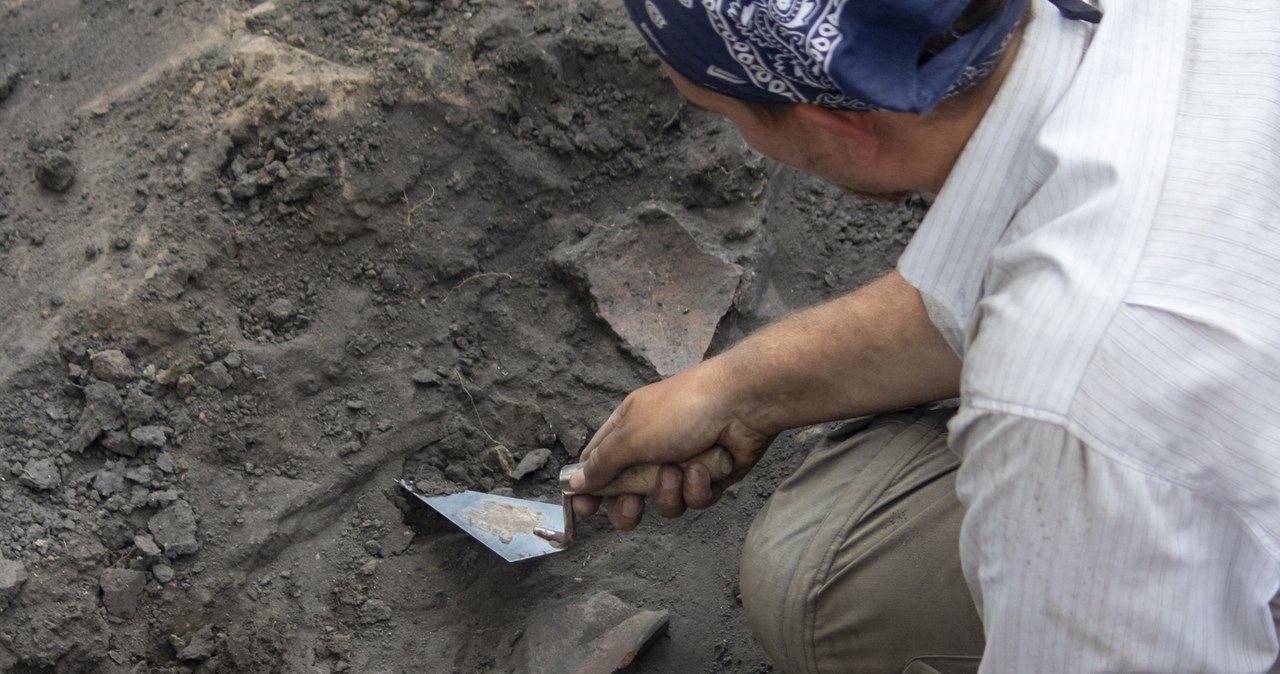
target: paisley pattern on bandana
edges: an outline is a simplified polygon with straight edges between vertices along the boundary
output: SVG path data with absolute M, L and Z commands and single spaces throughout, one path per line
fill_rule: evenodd
M 814 103 L 826 107 L 850 110 L 894 110 L 925 113 L 945 97 L 964 91 L 991 73 L 999 63 L 1027 0 L 1010 0 L 996 16 L 958 40 L 923 67 L 918 58 L 924 41 L 953 22 L 970 0 L 858 0 L 623 0 L 641 33 L 667 64 L 697 84 L 741 100 L 760 103 Z M 902 11 L 904 29 L 892 24 L 893 12 Z M 873 53 L 873 58 L 853 59 L 853 54 Z M 886 46 L 883 53 L 875 51 L 880 41 Z M 903 11 L 897 5 L 915 5 Z

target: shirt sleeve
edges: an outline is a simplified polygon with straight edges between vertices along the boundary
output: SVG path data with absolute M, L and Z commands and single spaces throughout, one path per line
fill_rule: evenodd
M 1159 672 L 1163 674 L 1267 672 L 1276 662 L 1277 638 L 1269 603 L 1280 583 L 1280 568 L 1232 510 L 1184 487 L 1168 483 L 1108 457 L 1053 422 L 966 406 L 952 423 L 952 445 L 965 456 L 957 480 L 957 492 L 967 509 L 961 532 L 961 556 L 967 580 L 983 619 L 987 645 L 980 672 L 986 674 L 1040 672 L 1107 673 Z

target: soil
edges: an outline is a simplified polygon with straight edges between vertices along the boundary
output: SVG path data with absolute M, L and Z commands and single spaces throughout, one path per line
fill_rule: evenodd
M 742 618 L 736 585 L 738 552 L 752 514 L 803 452 L 806 430 L 781 438 L 754 474 L 708 511 L 618 534 L 600 518 L 580 524 L 577 545 L 559 554 L 511 565 L 404 497 L 397 479 L 437 492 L 471 489 L 556 501 L 555 476 L 627 392 L 659 376 L 602 318 L 588 288 L 554 263 L 556 252 L 649 207 L 687 214 L 704 249 L 743 268 L 743 285 L 716 330 L 712 354 L 774 317 L 862 283 L 889 267 L 918 222 L 923 202 L 867 203 L 781 168 L 753 153 L 727 124 L 681 102 L 613 0 L 283 0 L 260 5 L 212 0 L 0 0 L 0 389 L 0 672 L 522 672 L 525 634 L 548 632 L 541 620 L 571 601 L 607 592 L 636 610 L 669 610 L 669 628 L 634 665 L 641 672 L 770 672 Z M 503 472 L 500 444 L 509 462 L 543 449 L 519 480 Z

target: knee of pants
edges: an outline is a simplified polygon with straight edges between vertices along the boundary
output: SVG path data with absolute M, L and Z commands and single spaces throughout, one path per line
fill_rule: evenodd
M 771 660 L 788 672 L 796 671 L 794 666 L 785 667 L 789 653 L 786 630 L 800 626 L 804 615 L 803 606 L 797 606 L 797 597 L 793 596 L 792 581 L 798 571 L 796 554 L 787 555 L 784 547 L 774 544 L 773 538 L 760 524 L 762 517 L 757 517 L 750 528 L 743 547 L 740 574 L 740 589 L 745 617 L 755 639 Z
M 912 657 L 924 654 L 968 654 L 981 651 L 981 628 L 959 568 L 957 540 L 961 511 L 953 493 L 955 458 L 945 447 L 943 415 L 917 416 L 876 425 L 846 442 L 816 447 L 795 474 L 781 484 L 752 523 L 743 547 L 740 585 L 745 617 L 762 649 L 781 670 L 791 674 L 850 671 L 900 674 Z M 937 624 L 923 630 L 922 616 L 944 617 Z

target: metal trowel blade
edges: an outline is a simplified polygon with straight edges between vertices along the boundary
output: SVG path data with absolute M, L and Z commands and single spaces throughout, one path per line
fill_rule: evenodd
M 400 484 L 409 492 L 509 562 L 541 556 L 562 551 L 547 540 L 532 533 L 536 527 L 564 531 L 564 512 L 562 504 L 553 504 L 468 491 L 442 496 L 427 497 L 416 493 L 403 479 Z

